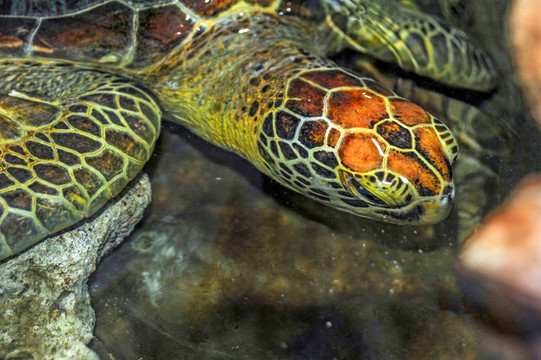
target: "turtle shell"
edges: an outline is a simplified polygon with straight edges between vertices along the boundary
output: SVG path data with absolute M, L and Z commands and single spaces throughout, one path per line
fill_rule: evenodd
M 0 56 L 34 56 L 46 58 L 61 58 L 73 61 L 116 64 L 136 68 L 146 67 L 161 59 L 193 32 L 201 31 L 205 25 L 205 20 L 210 20 L 242 1 L 234 0 L 200 0 L 163 2 L 134 0 L 128 1 L 103 1 L 98 0 L 72 1 L 67 0 L 56 2 L 38 0 L 34 3 L 29 1 L 10 1 L 0 4 Z M 272 5 L 273 0 L 245 0 L 243 4 L 265 7 Z M 295 9 L 283 2 L 278 11 L 284 14 L 296 14 Z M 300 1 L 295 6 L 300 9 Z

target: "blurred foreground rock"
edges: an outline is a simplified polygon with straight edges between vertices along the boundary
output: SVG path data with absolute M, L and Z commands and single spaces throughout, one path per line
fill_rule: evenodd
M 541 2 L 538 0 L 514 0 L 509 19 L 509 40 L 513 48 L 513 54 L 516 66 L 517 75 L 524 91 L 533 116 L 541 128 L 541 23 L 539 20 L 539 14 L 541 14 Z
M 138 177 L 120 197 L 105 210 L 81 225 L 54 237 L 49 238 L 19 255 L 6 260 L 0 264 L 0 359 L 98 359 L 97 355 L 85 345 L 92 339 L 95 316 L 90 304 L 90 299 L 86 282 L 101 257 L 117 245 L 132 231 L 135 224 L 142 218 L 143 212 L 151 199 L 150 185 L 147 174 Z
M 536 175 L 528 178 L 518 185 L 505 204 L 491 215 L 483 226 L 465 244 L 461 249 L 459 270 L 464 276 L 462 283 L 466 297 L 471 301 L 487 324 L 504 331 L 519 334 L 528 341 L 538 343 L 541 335 L 541 175 Z M 541 348 L 530 345 L 529 350 L 535 352 L 532 358 L 541 358 Z

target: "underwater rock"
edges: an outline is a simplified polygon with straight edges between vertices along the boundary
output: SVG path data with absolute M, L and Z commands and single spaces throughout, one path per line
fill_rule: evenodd
M 539 22 L 539 15 L 541 12 L 541 3 L 537 0 L 515 0 L 509 18 L 510 31 L 509 32 L 509 39 L 514 49 L 513 53 L 518 77 L 533 115 L 540 127 L 541 125 L 541 22 Z
M 53 237 L 49 238 L 17 256 L 8 259 L 0 264 L 0 359 L 98 359 L 97 355 L 85 345 L 92 339 L 95 316 L 91 306 L 86 281 L 95 268 L 101 257 L 117 245 L 132 231 L 135 224 L 142 218 L 143 212 L 151 198 L 150 185 L 147 174 L 138 177 L 120 197 L 97 215 L 78 226 Z
M 465 276 L 463 283 L 465 294 L 474 304 L 484 310 L 493 318 L 497 318 L 498 324 L 513 330 L 539 333 L 541 322 L 541 256 L 541 175 L 534 175 L 521 182 L 504 205 L 490 216 L 485 223 L 462 247 L 460 257 L 460 270 Z M 524 321 L 524 314 L 528 314 L 528 321 Z

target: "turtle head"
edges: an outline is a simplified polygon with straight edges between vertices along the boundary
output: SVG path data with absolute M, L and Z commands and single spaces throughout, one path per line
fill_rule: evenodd
M 452 165 L 458 153 L 458 146 L 449 129 L 441 122 L 418 106 L 398 96 L 373 80 L 362 78 L 338 69 L 317 69 L 303 72 L 289 81 L 281 106 L 267 114 L 259 131 L 258 147 L 266 172 L 286 186 L 332 207 L 359 215 L 389 222 L 411 224 L 432 224 L 443 220 L 450 212 L 454 195 Z

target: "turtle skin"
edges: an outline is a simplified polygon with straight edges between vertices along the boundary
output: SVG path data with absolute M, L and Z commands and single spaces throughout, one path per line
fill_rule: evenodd
M 117 194 L 138 173 L 151 154 L 160 129 L 162 113 L 212 143 L 244 157 L 258 169 L 285 186 L 331 207 L 374 219 L 403 224 L 432 224 L 448 216 L 454 195 L 452 165 L 458 154 L 457 142 L 448 127 L 426 111 L 373 80 L 337 66 L 326 56 L 349 47 L 452 85 L 488 89 L 493 86 L 490 58 L 463 33 L 397 0 L 384 6 L 361 0 L 288 2 L 263 0 L 241 1 L 175 1 L 159 3 L 123 1 L 91 1 L 84 9 L 75 1 L 53 9 L 48 2 L 37 1 L 34 7 L 12 7 L 7 15 L 0 15 L 0 259 L 8 257 L 91 215 Z

